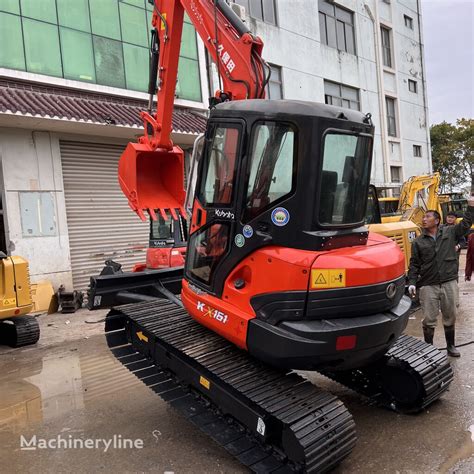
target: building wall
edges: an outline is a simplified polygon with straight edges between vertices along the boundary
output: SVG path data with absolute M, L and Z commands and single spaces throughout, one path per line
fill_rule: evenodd
M 324 79 L 359 89 L 361 111 L 371 113 L 376 130 L 372 174 L 372 181 L 377 185 L 390 184 L 390 166 L 402 166 L 402 179 L 431 171 L 426 96 L 422 58 L 422 38 L 419 26 L 417 0 L 391 0 L 390 4 L 382 0 L 339 0 L 335 4 L 354 12 L 356 56 L 321 43 L 319 19 L 319 6 L 317 0 L 275 0 L 277 21 L 275 25 L 251 18 L 246 11 L 246 20 L 251 30 L 262 38 L 265 44 L 263 56 L 270 63 L 282 67 L 283 98 L 325 102 Z M 382 65 L 380 29 L 381 23 L 392 29 L 393 69 L 387 68 Z M 386 94 L 397 99 L 397 111 L 398 137 L 390 138 L 387 134 L 385 102 L 384 98 Z M 418 93 L 414 94 L 408 90 L 408 79 L 417 80 Z M 413 144 L 422 145 L 422 158 L 413 157 Z M 408 14 L 413 20 L 413 30 L 406 28 L 403 15 Z M 247 1 L 237 0 L 241 4 L 247 6 Z
M 19 255 L 29 260 L 32 283 L 45 278 L 50 280 L 56 288 L 61 284 L 65 284 L 68 288 L 72 288 L 72 284 L 68 234 L 59 145 L 58 139 L 48 132 L 6 128 L 0 128 L 0 159 L 3 178 L 3 192 L 5 203 L 6 240 L 9 252 L 14 255 Z M 20 192 L 51 192 L 54 204 L 55 235 L 34 237 L 25 236 L 22 226 L 20 206 Z

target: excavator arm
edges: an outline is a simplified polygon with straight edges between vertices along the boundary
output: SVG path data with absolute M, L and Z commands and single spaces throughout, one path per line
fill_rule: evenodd
M 146 220 L 145 211 L 149 214 L 151 219 L 156 220 L 156 209 L 166 220 L 168 211 L 175 220 L 178 213 L 186 217 L 184 202 L 185 198 L 184 183 L 184 154 L 180 147 L 174 145 L 171 139 L 172 119 L 184 14 L 186 12 L 217 67 L 221 88 L 210 101 L 211 107 L 220 102 L 265 97 L 265 87 L 268 80 L 267 66 L 261 56 L 264 42 L 253 35 L 227 4 L 224 0 L 154 0 L 153 25 L 150 59 L 149 109 L 140 113 L 144 124 L 144 135 L 135 143 L 129 143 L 119 161 L 119 183 L 132 208 L 142 220 Z M 155 92 L 157 99 L 157 111 L 152 111 Z
M 399 211 L 404 212 L 415 207 L 422 207 L 426 209 L 434 209 L 438 210 L 439 206 L 439 202 L 438 195 L 440 179 L 439 173 L 432 173 L 434 174 L 427 175 L 413 176 L 403 184 L 401 191 L 399 203 Z

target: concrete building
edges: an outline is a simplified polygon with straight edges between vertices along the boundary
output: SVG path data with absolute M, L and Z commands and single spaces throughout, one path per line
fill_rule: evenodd
M 135 263 L 144 261 L 149 232 L 148 223 L 142 223 L 130 209 L 117 181 L 118 160 L 128 141 L 143 133 L 139 111 L 147 109 L 148 49 L 152 7 L 143 0 L 0 0 L 0 193 L 3 218 L 0 222 L 0 250 L 29 259 L 32 282 L 48 278 L 56 288 L 62 283 L 69 289 L 86 289 L 91 274 L 97 274 L 106 259 L 111 258 L 122 263 L 127 271 Z M 208 95 L 204 50 L 188 20 L 184 26 L 175 112 L 173 118 L 173 140 L 188 153 L 198 133 L 204 129 Z
M 357 109 L 371 114 L 376 129 L 372 181 L 379 186 L 401 183 L 409 177 L 431 171 L 429 129 L 420 0 L 409 0 L 235 0 L 241 6 L 250 29 L 265 41 L 264 57 L 272 66 L 271 98 L 310 100 Z
M 50 279 L 56 287 L 63 283 L 68 289 L 85 289 L 91 274 L 95 274 L 109 257 L 122 263 L 125 269 L 144 259 L 148 236 L 148 224 L 142 222 L 130 211 L 117 183 L 118 159 L 127 142 L 141 134 L 139 111 L 146 108 L 147 96 L 149 26 L 151 6 L 143 0 L 0 0 L 0 213 L 0 250 L 23 256 L 29 260 L 32 280 Z M 318 0 L 236 0 L 251 30 L 264 39 L 264 57 L 272 65 L 272 76 L 268 91 L 270 98 L 298 99 L 325 102 L 370 112 L 377 127 L 372 181 L 378 185 L 396 184 L 413 175 L 431 171 L 420 9 L 418 0 L 341 0 L 336 3 Z M 196 135 L 204 129 L 209 92 L 218 88 L 214 70 L 209 79 L 204 47 L 188 21 L 184 26 L 175 112 L 173 119 L 173 140 L 189 153 Z

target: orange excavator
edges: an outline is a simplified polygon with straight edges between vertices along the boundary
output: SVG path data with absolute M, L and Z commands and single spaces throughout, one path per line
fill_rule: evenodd
M 131 303 L 112 309 L 106 319 L 106 337 L 113 354 L 142 381 L 254 472 L 327 472 L 349 455 L 356 441 L 355 422 L 342 402 L 293 371 L 299 369 L 316 370 L 383 405 L 402 412 L 417 412 L 441 397 L 454 377 L 446 356 L 422 341 L 404 334 L 411 302 L 404 294 L 404 257 L 396 244 L 386 237 L 370 233 L 364 225 L 370 177 L 374 130 L 369 114 L 305 101 L 263 100 L 270 71 L 262 57 L 263 41 L 251 33 L 224 0 L 155 0 L 154 5 L 149 110 L 142 113 L 145 133 L 138 143 L 130 143 L 119 161 L 119 181 L 131 207 L 143 219 L 186 217 L 182 150 L 169 139 L 184 12 L 188 15 L 217 66 L 222 87 L 210 101 L 211 107 L 202 151 L 192 161 L 188 194 L 192 207 L 185 266 L 148 273 L 161 297 L 129 294 L 122 299 Z M 92 308 L 101 306 L 100 285 L 105 276 L 92 277 L 89 303 Z M 157 82 L 157 110 L 151 110 Z

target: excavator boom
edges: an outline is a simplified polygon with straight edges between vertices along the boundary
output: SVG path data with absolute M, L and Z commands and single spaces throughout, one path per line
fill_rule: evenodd
M 267 81 L 266 66 L 261 56 L 263 43 L 261 39 L 252 35 L 246 26 L 234 13 L 224 0 L 155 0 L 152 20 L 153 30 L 150 52 L 151 66 L 149 89 L 150 96 L 149 110 L 140 113 L 144 124 L 144 134 L 137 143 L 129 143 L 120 160 L 119 167 L 119 183 L 133 210 L 145 221 L 147 211 L 151 219 L 156 220 L 156 209 L 166 219 L 169 212 L 176 221 L 178 213 L 186 217 L 184 202 L 185 198 L 184 183 L 184 154 L 180 147 L 174 145 L 171 139 L 172 119 L 184 14 L 187 13 L 210 55 L 215 62 L 222 87 L 210 101 L 212 105 L 225 101 L 265 97 L 265 86 Z M 153 95 L 157 92 L 157 110 L 153 112 Z

